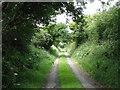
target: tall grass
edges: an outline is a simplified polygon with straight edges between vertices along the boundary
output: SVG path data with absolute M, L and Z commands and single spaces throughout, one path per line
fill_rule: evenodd
M 69 55 L 70 57 L 75 50 L 76 48 L 76 42 L 73 42 L 69 44 L 66 44 L 65 48 L 67 52 Z
M 86 70 L 97 80 L 107 87 L 114 88 L 118 88 L 119 86 L 118 81 L 119 83 L 118 79 L 119 81 L 118 75 L 119 63 L 115 62 L 113 59 L 109 58 L 105 55 L 105 52 L 107 52 L 107 43 L 105 43 L 102 45 L 98 45 L 92 42 L 89 42 L 89 41 L 85 43 L 78 47 L 72 55 L 72 58 L 78 62 L 80 66 Z
M 32 46 L 30 46 L 31 50 L 37 58 L 33 57 L 31 58 L 34 62 L 35 60 L 35 64 L 33 68 L 32 69 L 28 69 L 28 70 L 22 73 L 20 77 L 21 77 L 21 79 L 19 83 L 16 87 L 19 88 L 41 88 L 43 85 L 47 74 L 50 69 L 50 68 L 52 65 L 52 63 L 55 59 L 56 58 L 45 50 L 43 49 L 39 49 Z M 29 57 L 31 57 L 30 55 Z

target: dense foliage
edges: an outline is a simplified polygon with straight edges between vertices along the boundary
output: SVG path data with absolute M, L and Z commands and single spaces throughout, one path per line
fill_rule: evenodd
M 39 61 L 40 63 L 42 60 L 46 60 L 47 63 L 46 57 L 50 54 L 49 53 L 45 54 L 44 51 L 45 51 L 43 48 L 47 49 L 45 50 L 50 50 L 54 51 L 55 49 L 50 49 L 50 48 L 53 44 L 56 45 L 57 45 L 60 40 L 61 33 L 66 33 L 67 35 L 67 33 L 64 29 L 67 27 L 63 24 L 53 24 L 49 25 L 50 22 L 51 24 L 54 20 L 54 17 L 58 14 L 65 12 L 68 12 L 69 14 L 74 16 L 74 20 L 76 20 L 75 16 L 77 16 L 78 15 L 74 13 L 79 13 L 80 10 L 75 8 L 74 5 L 74 3 L 70 2 L 23 2 L 4 2 L 2 5 L 2 21 L 3 19 L 2 26 L 3 24 L 2 31 L 2 49 L 3 47 L 2 53 L 3 69 L 2 73 L 3 81 L 3 88 L 16 87 L 17 83 L 20 83 L 23 74 L 25 74 L 25 72 L 30 70 L 31 73 Z M 45 27 L 39 28 L 38 28 L 36 24 L 41 24 Z M 34 47 L 36 51 L 32 51 L 31 48 Z M 45 56 L 45 57 L 42 58 L 43 52 Z M 54 58 L 51 58 L 51 62 L 53 59 Z M 42 48 L 43 50 L 42 52 L 41 50 Z M 49 59 L 50 59 L 49 55 L 48 58 Z M 45 68 L 45 65 L 44 67 L 41 68 Z M 41 52 L 39 52 L 40 49 Z
M 92 22 L 88 23 L 86 27 L 85 26 L 86 30 L 86 34 L 87 33 L 89 38 L 87 39 L 95 41 L 97 44 L 101 45 L 105 43 L 108 43 L 107 51 L 108 50 L 105 54 L 108 58 L 117 58 L 117 61 L 120 56 L 119 54 L 120 46 L 119 48 L 120 44 L 120 40 L 119 42 L 120 38 L 119 37 L 120 33 L 119 28 L 120 30 L 119 25 L 119 15 L 120 9 L 115 7 L 114 7 L 112 8 L 111 8 L 107 11 L 105 11 L 96 15 L 92 16 L 91 19 Z
M 88 37 L 88 36 L 83 28 L 84 27 L 86 23 L 85 22 L 85 18 L 84 20 L 83 16 L 81 16 L 78 21 L 74 22 L 71 22 L 69 25 L 70 29 L 73 30 L 73 34 L 72 37 L 73 41 L 76 41 L 76 46 L 78 46 L 85 41 Z
M 115 6 L 111 8 L 107 11 L 108 10 L 104 10 L 98 13 L 91 16 L 87 16 L 82 14 L 82 7 L 86 3 L 82 2 L 78 8 L 74 7 L 74 2 L 32 2 L 34 3 L 26 2 L 4 2 L 2 6 L 2 49 L 2 63 L 3 67 L 2 72 L 3 84 L 3 88 L 17 87 L 38 88 L 42 86 L 45 77 L 55 58 L 58 54 L 60 49 L 65 47 L 63 46 L 69 43 L 69 47 L 71 41 L 74 41 L 70 47 L 71 48 L 67 47 L 71 53 L 73 58 L 74 58 L 79 62 L 81 66 L 91 73 L 91 75 L 108 87 L 119 87 L 119 79 L 118 77 L 120 70 L 119 66 L 120 62 L 120 53 L 119 55 L 120 49 L 120 29 L 119 25 L 120 19 L 119 12 L 120 14 L 120 8 Z M 60 23 L 54 23 L 56 14 L 66 13 L 73 18 L 73 22 L 68 25 Z M 73 29 L 73 33 L 68 33 L 67 28 L 69 26 L 72 31 Z M 38 27 L 37 24 L 42 25 L 42 27 Z M 36 80 L 36 83 L 32 82 Z
M 71 44 L 73 48 L 74 49 L 70 51 L 75 53 L 72 54 L 72 58 L 76 59 L 78 63 L 94 77 L 103 84 L 107 86 L 106 87 L 118 88 L 119 86 L 120 80 L 118 76 L 119 76 L 120 67 L 119 69 L 120 61 L 120 53 L 119 55 L 120 49 L 120 30 L 119 26 L 120 18 L 119 14 L 120 10 L 118 7 L 114 6 L 107 11 L 105 11 L 95 14 L 91 16 L 84 16 L 85 23 L 83 27 L 84 32 L 87 34 L 87 39 L 78 46 L 79 47 L 75 49 L 76 43 Z M 80 36 L 79 38 L 81 38 Z
M 36 30 L 35 35 L 34 35 L 32 40 L 34 45 L 37 47 L 42 47 L 46 49 L 47 50 L 49 50 L 52 45 L 58 46 L 60 42 L 67 42 L 69 37 L 68 31 L 66 29 L 67 27 L 68 26 L 62 23 L 58 23 L 56 24 L 50 24 L 47 26 L 45 26 L 40 28 L 36 28 Z

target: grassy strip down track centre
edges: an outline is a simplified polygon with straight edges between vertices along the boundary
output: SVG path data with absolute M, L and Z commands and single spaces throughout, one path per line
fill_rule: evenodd
M 66 57 L 65 56 L 61 56 L 63 57 L 60 57 L 60 59 L 58 67 L 59 76 L 60 84 L 60 88 L 83 88 L 83 87 L 80 82 L 74 74 L 69 66 L 66 61 Z

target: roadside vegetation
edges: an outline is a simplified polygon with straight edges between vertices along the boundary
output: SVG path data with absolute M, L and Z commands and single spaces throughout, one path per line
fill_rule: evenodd
M 102 10 L 95 14 L 90 16 L 83 14 L 83 9 L 88 1 L 82 0 L 82 2 L 75 3 L 79 6 L 75 6 L 74 2 L 15 2 L 2 2 L 2 19 L 0 20 L 2 24 L 2 88 L 39 88 L 43 85 L 46 75 L 55 59 L 58 56 L 59 52 L 68 52 L 71 57 L 79 63 L 81 67 L 88 71 L 94 78 L 103 84 L 107 87 L 114 88 L 120 88 L 120 78 L 118 78 L 120 71 L 120 30 L 119 24 L 120 20 L 120 12 L 119 3 L 116 3 L 116 6 L 110 7 L 112 8 Z M 63 54 L 61 54 L 61 58 L 59 66 L 60 78 L 61 87 L 82 87 L 78 82 L 78 81 L 72 73 L 69 67 L 66 63 L 65 58 Z M 60 14 L 65 14 L 72 17 L 73 22 L 69 23 L 69 19 L 65 19 L 67 24 L 63 23 L 56 23 L 56 16 Z M 108 0 L 107 3 L 101 0 L 98 0 L 105 6 L 109 7 L 109 3 L 115 0 Z M 68 26 L 72 32 L 69 34 Z M 69 83 L 70 80 L 74 82 Z M 67 86 L 63 85 L 67 83 Z
M 65 2 L 58 2 L 60 3 L 54 2 L 29 2 L 31 3 L 25 2 L 6 2 L 2 3 L 2 54 L 2 82 L 2 88 L 38 88 L 42 87 L 43 82 L 44 83 L 46 75 L 55 59 L 58 55 L 59 51 L 64 47 L 58 44 L 61 42 L 66 44 L 69 39 L 69 35 L 67 30 L 66 32 L 67 25 L 62 23 L 55 23 L 55 16 L 66 12 L 74 17 L 74 21 L 75 20 L 77 19 L 75 17 L 79 15 L 80 10 L 74 7 L 74 3 L 70 2 L 69 3 Z M 74 14 L 77 13 L 79 14 Z
M 28 69 L 24 72 L 23 72 L 19 78 L 22 78 L 19 83 L 16 84 L 17 89 L 18 87 L 21 88 L 38 88 L 42 87 L 45 81 L 47 73 L 49 72 L 50 68 L 56 57 L 47 52 L 46 50 L 42 49 L 38 49 L 34 47 L 30 47 L 33 49 L 32 52 L 33 54 L 34 52 L 34 57 L 29 56 L 31 55 L 27 56 L 29 57 L 29 61 L 30 60 L 34 59 L 33 60 L 35 64 L 35 65 L 32 69 Z M 24 57 L 23 59 L 25 60 Z
M 104 11 L 93 15 L 91 16 L 84 16 L 83 20 L 84 19 L 86 23 L 85 22 L 83 26 L 81 29 L 82 31 L 80 32 L 85 34 L 84 35 L 81 39 L 82 39 L 82 42 L 78 41 L 71 43 L 71 45 L 65 47 L 68 47 L 66 48 L 73 47 L 69 50 L 68 51 L 70 55 L 72 55 L 71 57 L 79 63 L 81 67 L 88 71 L 91 75 L 93 77 L 100 82 L 106 87 L 114 88 L 118 88 L 119 86 L 120 81 L 119 77 L 120 65 L 120 53 L 119 55 L 120 49 L 120 41 L 119 36 L 120 34 L 119 29 L 120 31 L 119 24 L 120 18 L 118 12 L 120 12 L 120 8 L 114 7 L 113 7 L 108 10 L 109 11 Z M 76 28 L 78 24 L 76 24 Z M 77 40 L 77 38 L 75 39 Z M 81 43 L 78 43 L 79 42 Z

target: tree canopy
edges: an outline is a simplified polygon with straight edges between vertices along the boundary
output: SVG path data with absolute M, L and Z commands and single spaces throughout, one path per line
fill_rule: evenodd
M 36 66 L 33 65 L 36 65 L 37 61 L 33 59 L 34 60 L 32 60 L 28 58 L 33 58 L 38 59 L 38 56 L 36 55 L 41 54 L 37 51 L 31 50 L 31 46 L 29 45 L 32 45 L 32 47 L 40 48 L 44 48 L 47 50 L 49 50 L 52 45 L 58 45 L 59 43 L 60 42 L 67 41 L 63 38 L 66 38 L 68 32 L 65 30 L 67 26 L 66 25 L 61 23 L 57 24 L 51 24 L 49 23 L 54 22 L 54 17 L 59 14 L 64 13 L 66 12 L 68 15 L 72 15 L 74 20 L 76 20 L 76 15 L 77 17 L 79 12 L 80 13 L 82 12 L 81 9 L 77 8 L 74 7 L 74 2 L 4 2 L 2 5 L 2 30 L 2 45 L 3 49 L 2 53 L 3 57 L 3 73 L 2 71 L 3 77 L 3 87 L 15 87 L 14 84 L 20 81 L 22 73 L 23 72 Z M 41 24 L 44 26 L 41 28 L 37 27 L 36 23 L 37 24 Z M 13 73 L 18 73 L 18 75 L 17 76 Z M 19 81 L 18 79 L 19 77 Z

